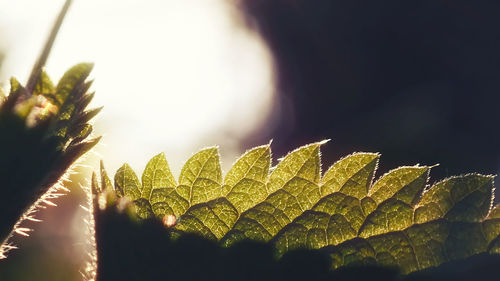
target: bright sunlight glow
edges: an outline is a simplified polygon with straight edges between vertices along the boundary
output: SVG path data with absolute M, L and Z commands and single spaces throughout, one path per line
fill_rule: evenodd
M 148 159 L 160 152 L 164 151 L 175 174 L 192 153 L 208 145 L 220 144 L 226 170 L 241 152 L 239 142 L 264 123 L 272 108 L 274 84 L 272 60 L 268 49 L 256 33 L 247 29 L 230 0 L 75 0 L 66 18 L 46 67 L 53 80 L 57 81 L 66 69 L 79 62 L 86 61 L 95 62 L 92 78 L 96 78 L 92 89 L 97 91 L 93 106 L 105 106 L 95 124 L 96 135 L 103 135 L 102 143 L 97 150 L 112 175 L 123 162 L 127 162 L 140 174 Z M 11 74 L 25 81 L 49 31 L 53 21 L 64 1 L 60 0 L 0 0 L 0 47 L 7 50 L 0 81 L 6 82 Z M 97 166 L 95 160 L 88 165 Z

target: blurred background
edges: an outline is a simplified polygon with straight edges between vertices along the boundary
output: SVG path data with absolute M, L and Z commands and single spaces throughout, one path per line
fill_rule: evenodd
M 83 185 L 102 158 L 111 175 L 126 161 L 140 174 L 150 157 L 164 151 L 175 176 L 192 153 L 206 146 L 219 145 L 225 172 L 237 157 L 247 149 L 273 140 L 272 149 L 276 159 L 300 145 L 324 139 L 333 139 L 322 148 L 324 169 L 343 156 L 356 151 L 380 152 L 382 156 L 377 177 L 400 165 L 441 164 L 431 171 L 431 183 L 452 175 L 474 172 L 496 175 L 500 169 L 500 117 L 498 113 L 500 86 L 500 5 L 499 1 L 423 0 L 416 1 L 322 0 L 129 0 L 119 1 L 75 0 L 66 18 L 46 68 L 55 82 L 73 64 L 83 61 L 95 62 L 93 90 L 97 91 L 93 106 L 106 106 L 95 122 L 95 135 L 104 135 L 101 143 L 71 178 L 69 195 L 57 200 L 58 207 L 42 210 L 39 215 L 45 222 L 29 225 L 35 229 L 30 238 L 15 239 L 20 248 L 12 252 L 7 260 L 0 261 L 0 280 L 79 280 L 86 249 L 82 208 L 84 193 L 78 186 Z M 63 0 L 0 0 L 0 81 L 6 82 L 11 75 L 25 81 Z

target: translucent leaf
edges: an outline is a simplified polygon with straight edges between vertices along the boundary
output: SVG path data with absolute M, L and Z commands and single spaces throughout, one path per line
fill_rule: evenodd
M 320 142 L 301 147 L 290 153 L 279 163 L 270 176 L 268 186 L 268 193 L 274 192 L 282 188 L 292 180 L 299 178 L 318 184 L 320 176 L 320 159 L 319 146 L 325 142 Z
M 150 201 L 153 211 L 156 216 L 161 218 L 167 215 L 173 215 L 178 217 L 185 213 L 189 206 L 189 202 L 182 197 L 176 192 L 175 188 L 158 188 L 153 190 L 151 194 Z
M 202 150 L 191 157 L 186 163 L 182 169 L 179 179 L 179 185 L 176 190 L 178 194 L 190 203 L 191 206 L 199 203 L 206 202 L 219 197 L 221 193 L 222 174 L 219 159 L 218 149 L 215 147 Z
M 444 217 L 449 220 L 473 222 L 482 220 L 488 214 L 491 204 L 493 185 L 493 177 L 473 174 L 463 176 L 450 178 L 436 184 L 426 192 L 423 195 L 421 200 L 417 206 L 415 213 L 415 223 L 421 223 Z
M 370 197 L 378 203 L 380 203 L 389 198 L 394 198 L 406 203 L 407 204 L 413 206 L 420 197 L 426 186 L 429 174 L 430 167 L 425 167 L 414 166 L 412 167 L 401 167 L 391 171 L 379 179 L 370 190 Z
M 311 208 L 320 198 L 319 182 L 320 178 L 320 146 L 324 142 L 319 142 L 302 147 L 288 154 L 277 166 L 275 170 L 271 173 L 268 185 L 268 191 L 274 191 L 263 202 L 243 213 L 232 229 L 226 236 L 223 243 L 230 244 L 236 241 L 243 236 L 254 240 L 267 241 L 279 232 L 279 230 L 295 218 L 305 211 Z
M 140 183 L 135 173 L 132 169 L 128 164 L 124 164 L 116 173 L 114 178 L 115 182 L 115 186 L 117 190 L 125 196 L 129 197 L 132 200 L 137 200 L 140 196 Z
M 413 224 L 413 208 L 405 202 L 398 200 L 394 198 L 390 198 L 378 206 L 375 211 L 369 214 L 360 230 L 359 237 L 368 237 L 393 231 L 402 230 Z
M 138 216 L 144 218 L 154 216 L 161 218 L 172 215 L 176 217 L 175 233 L 189 232 L 198 234 L 228 247 L 243 239 L 271 242 L 275 247 L 278 258 L 290 250 L 302 248 L 318 249 L 331 255 L 333 268 L 359 264 L 372 264 L 396 266 L 404 273 L 436 266 L 449 261 L 466 258 L 479 253 L 500 253 L 500 206 L 491 207 L 493 198 L 493 177 L 473 174 L 446 179 L 428 188 L 429 166 L 412 166 L 402 167 L 389 171 L 372 184 L 380 155 L 375 153 L 355 153 L 338 161 L 326 172 L 321 180 L 320 147 L 324 141 L 304 146 L 290 153 L 270 172 L 271 154 L 269 145 L 257 147 L 248 151 L 237 160 L 226 176 L 223 185 L 217 148 L 205 149 L 192 156 L 183 167 L 177 187 L 171 175 L 164 154 L 157 155 L 150 161 L 144 173 L 142 187 L 129 167 L 125 165 L 119 170 L 115 179 L 116 190 L 132 198 L 143 197 L 135 202 Z
M 368 193 L 378 161 L 379 155 L 371 153 L 355 153 L 344 158 L 335 163 L 325 174 L 322 180 L 322 193 L 327 195 L 320 200 L 312 209 L 314 211 L 307 211 L 284 228 L 275 238 L 277 248 L 280 255 L 289 250 L 303 247 L 316 249 L 333 244 L 337 244 L 355 237 L 366 216 L 362 206 L 362 201 L 355 196 L 363 197 L 363 195 Z M 292 237 L 302 237 L 302 239 L 296 239 Z M 306 236 L 299 234 L 306 232 Z M 324 239 L 317 238 L 324 237 Z
M 271 153 L 269 144 L 268 145 L 258 147 L 246 152 L 233 166 L 226 175 L 224 182 L 224 189 L 223 193 L 232 204 L 240 213 L 262 201 L 267 197 L 266 185 L 271 162 Z
M 141 197 L 150 200 L 152 192 L 156 189 L 169 187 L 174 188 L 178 185 L 177 184 L 171 172 L 166 159 L 164 153 L 160 153 L 152 158 L 147 164 L 142 176 L 142 182 Z
M 380 155 L 372 153 L 355 153 L 344 158 L 338 161 L 329 169 L 327 171 L 322 179 L 321 195 L 324 196 L 339 191 L 344 194 L 352 196 L 360 199 L 367 195 L 370 186 L 372 181 L 375 170 L 377 166 Z
M 405 230 L 388 233 L 383 235 L 373 236 L 366 239 L 355 239 L 336 246 L 331 246 L 326 250 L 331 253 L 334 268 L 347 265 L 373 263 L 389 266 L 396 266 L 405 273 L 439 265 L 445 262 L 463 258 L 486 251 L 492 241 L 491 237 L 497 237 L 500 233 L 499 225 L 485 229 L 486 222 L 478 223 L 451 222 L 446 220 L 438 220 L 426 223 L 414 225 Z
M 374 211 L 370 212 L 359 232 L 359 237 L 367 237 L 404 229 L 412 225 L 414 216 L 414 206 L 419 199 L 427 183 L 429 171 L 429 167 L 423 167 L 416 166 L 412 167 L 401 167 L 391 171 L 379 179 L 370 190 L 369 197 L 379 204 Z
M 210 238 L 217 239 L 221 239 L 232 227 L 238 218 L 239 214 L 238 212 L 226 198 L 220 198 L 219 199 L 213 200 L 206 203 L 202 203 L 192 207 L 182 216 L 180 222 L 176 228 L 183 231 L 197 233 Z
M 78 83 L 82 83 L 88 76 L 93 68 L 93 64 L 87 63 L 82 63 L 74 66 L 67 71 L 60 80 L 56 87 L 55 100 L 58 105 L 62 105 Z

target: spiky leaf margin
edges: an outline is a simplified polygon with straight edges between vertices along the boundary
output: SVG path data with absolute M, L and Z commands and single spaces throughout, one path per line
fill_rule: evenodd
M 63 194 L 66 190 L 62 183 L 69 173 L 71 165 L 81 156 L 97 144 L 100 138 L 88 139 L 92 132 L 91 120 L 102 108 L 87 110 L 87 106 L 91 101 L 94 94 L 88 92 L 92 82 L 86 81 L 94 65 L 88 63 L 81 63 L 69 69 L 55 86 L 46 73 L 42 71 L 32 91 L 27 91 L 15 78 L 11 79 L 10 93 L 0 105 L 0 161 L 2 185 L 2 198 L 0 205 L 0 239 L 2 243 L 0 247 L 0 258 L 5 258 L 7 251 L 15 248 L 9 241 L 14 233 L 27 236 L 30 229 L 20 226 L 23 220 L 36 220 L 33 215 L 41 205 L 54 205 L 51 200 Z
M 336 162 L 321 176 L 320 147 L 324 141 L 304 146 L 289 154 L 272 170 L 270 145 L 259 146 L 246 152 L 234 165 L 222 181 L 217 148 L 204 149 L 191 157 L 182 170 L 177 186 L 163 154 L 155 156 L 145 168 L 142 186 L 133 171 L 125 164 L 117 173 L 113 194 L 118 198 L 128 198 L 135 203 L 136 214 L 143 219 L 152 217 L 174 219 L 176 223 L 171 229 L 175 232 L 197 233 L 228 247 L 241 240 L 248 239 L 272 243 L 278 257 L 291 250 L 303 248 L 314 249 L 329 253 L 332 259 L 332 268 L 363 264 L 375 264 L 398 267 L 404 274 L 485 252 L 500 253 L 500 230 L 499 205 L 493 206 L 493 176 L 470 174 L 448 178 L 429 187 L 429 173 L 432 167 L 416 165 L 394 169 L 373 182 L 380 155 L 375 153 L 354 153 Z M 93 186 L 100 186 L 96 180 Z

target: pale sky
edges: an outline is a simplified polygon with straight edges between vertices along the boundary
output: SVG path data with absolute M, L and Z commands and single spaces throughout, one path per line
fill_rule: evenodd
M 97 92 L 92 106 L 106 106 L 95 122 L 95 134 L 104 136 L 96 151 L 103 160 L 112 175 L 123 162 L 128 162 L 140 175 L 148 159 L 160 152 L 165 152 L 176 177 L 182 165 L 193 153 L 206 146 L 220 145 L 225 171 L 241 152 L 239 142 L 267 121 L 274 97 L 273 63 L 269 50 L 258 34 L 246 28 L 228 0 L 75 0 L 61 29 L 46 68 L 55 83 L 66 69 L 79 62 L 95 62 L 95 67 L 91 77 L 95 79 L 93 89 Z M 7 50 L 0 81 L 6 82 L 11 75 L 25 81 L 54 20 L 64 0 L 0 0 L 0 47 Z M 97 157 L 90 157 L 89 165 L 97 165 Z

